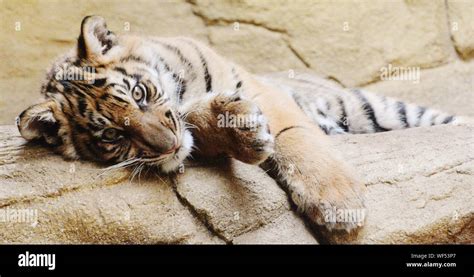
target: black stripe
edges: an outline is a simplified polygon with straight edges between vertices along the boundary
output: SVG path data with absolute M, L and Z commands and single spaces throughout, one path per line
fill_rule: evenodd
M 93 114 L 92 110 L 88 110 L 90 111 L 87 111 L 87 116 L 89 120 L 89 121 L 94 122 Z
M 123 103 L 129 104 L 129 102 L 115 95 L 111 94 L 112 97 L 116 100 Z
M 130 143 L 128 143 L 127 146 L 127 150 L 123 151 L 121 155 L 119 157 L 120 161 L 124 160 L 125 156 L 126 157 L 128 158 L 131 148 L 132 144 Z
M 237 82 L 235 88 L 236 92 L 237 91 L 241 88 L 243 83 L 242 84 L 242 80 L 240 80 L 238 73 L 236 71 L 235 67 L 232 67 L 231 70 L 231 72 L 233 76 L 234 80 L 238 81 Z
M 134 74 L 130 75 L 137 81 L 137 84 L 143 77 L 143 76 L 139 74 Z
M 453 121 L 454 120 L 454 116 L 449 116 L 447 117 L 443 120 L 442 124 L 447 124 Z
M 151 64 L 146 60 L 141 57 L 134 55 L 130 55 L 125 57 L 124 57 L 120 59 L 120 62 L 124 63 L 130 61 L 134 61 L 138 63 L 142 63 L 148 66 L 151 66 Z
M 170 51 L 176 54 L 178 57 L 181 63 L 184 64 L 187 68 L 192 69 L 193 67 L 192 63 L 185 57 L 178 47 L 159 41 L 155 40 L 152 40 L 152 41 L 161 45 L 168 49 Z
M 128 87 L 127 87 L 124 85 L 117 83 L 111 83 L 107 85 L 104 89 L 108 89 L 110 87 L 117 86 L 122 88 L 126 90 L 129 90 Z
M 340 98 L 338 98 L 338 103 L 341 109 L 341 116 L 338 121 L 337 123 L 340 128 L 344 130 L 344 132 L 348 132 L 349 131 L 348 120 L 345 106 L 344 101 Z
M 161 64 L 163 64 L 163 67 L 164 65 L 166 71 L 169 72 L 171 71 L 171 69 L 168 63 L 167 64 L 163 57 L 158 56 L 158 58 Z M 158 68 L 156 65 L 155 69 L 159 72 Z
M 182 79 L 179 75 L 172 71 L 170 67 L 165 61 L 162 57 L 158 56 L 158 58 L 162 64 L 167 74 L 168 73 L 172 73 L 172 77 L 173 79 L 176 83 L 176 92 L 178 95 L 179 102 L 181 102 L 182 98 L 185 93 L 187 88 L 187 84 L 186 80 Z M 156 65 L 155 69 L 160 76 L 162 74 L 161 73 L 158 67 Z
M 65 98 L 68 103 L 69 110 L 70 108 L 71 110 L 73 106 L 74 107 L 73 103 L 71 101 L 68 97 L 65 97 Z M 64 112 L 64 109 L 63 110 Z
M 121 73 L 125 75 L 129 76 L 126 70 L 122 67 L 114 67 L 113 70 Z
M 430 121 L 430 125 L 432 126 L 436 124 L 435 122 L 437 118 L 439 115 L 440 114 L 434 114 L 433 116 L 432 114 Z
M 328 135 L 329 135 L 330 131 L 325 125 L 322 125 L 318 124 L 321 129 Z
M 418 114 L 417 112 L 418 120 L 416 126 L 420 126 L 422 122 L 421 123 L 422 118 L 426 111 L 426 108 L 424 107 L 418 107 Z
M 69 92 L 71 90 L 72 86 L 69 81 L 65 80 L 59 80 L 59 83 L 64 87 L 63 91 L 65 92 Z M 48 87 L 49 89 L 49 84 Z M 52 92 L 54 91 L 49 91 Z
M 84 28 L 86 21 L 92 16 L 87 16 L 82 20 L 81 25 L 81 31 L 80 35 L 78 39 L 77 47 L 78 55 L 81 59 L 83 59 L 87 58 L 87 48 L 84 37 Z
M 97 120 L 101 125 L 105 125 L 106 124 L 105 120 L 101 117 L 98 117 Z
M 96 110 L 100 113 L 102 111 L 102 107 L 100 105 L 99 101 L 97 101 L 95 102 Z
M 326 110 L 329 111 L 331 109 L 331 105 L 329 101 L 325 101 L 326 106 Z
M 80 113 L 84 118 L 85 114 L 87 107 L 87 103 L 85 99 L 86 98 L 80 97 L 79 96 L 77 100 L 78 104 L 78 109 Z
M 102 87 L 106 84 L 107 78 L 100 78 L 98 79 L 94 79 L 93 86 L 98 87 Z
M 403 126 L 401 127 L 406 128 L 409 126 L 407 119 L 406 108 L 404 103 L 399 101 L 398 101 L 396 105 L 397 105 L 397 110 L 399 117 L 399 118 L 403 125 Z
M 304 128 L 303 126 L 296 125 L 292 126 L 286 127 L 279 131 L 275 136 L 275 138 L 276 138 L 282 134 L 283 133 L 289 130 L 296 128 Z
M 177 88 L 178 98 L 181 103 L 182 99 L 187 87 L 186 81 L 182 79 L 179 79 L 178 85 Z
M 204 73 L 204 79 L 206 86 L 206 92 L 209 93 L 212 91 L 212 77 L 209 72 L 208 64 L 203 55 L 199 49 L 195 44 L 188 40 L 185 41 L 190 44 L 196 51 L 197 52 L 203 67 Z
M 201 61 L 204 69 L 204 78 L 206 85 L 206 92 L 209 93 L 212 91 L 212 77 L 209 72 L 209 70 L 207 64 L 207 63 L 204 58 L 202 54 L 198 51 L 200 56 Z
M 123 78 L 123 82 L 126 84 L 128 92 L 130 89 L 131 91 L 131 86 L 129 82 L 126 78 Z
M 175 128 L 176 131 L 177 129 L 177 125 L 175 117 L 174 119 L 174 115 L 171 111 L 171 119 Z
M 372 107 L 366 98 L 359 89 L 355 89 L 350 91 L 354 92 L 359 99 L 362 103 L 362 109 L 367 113 L 368 119 L 372 122 L 374 130 L 377 132 L 382 132 L 389 131 L 389 129 L 384 128 L 379 125 L 376 118 L 374 111 Z
M 193 81 L 196 77 L 196 74 L 194 68 L 193 63 L 186 58 L 178 47 L 159 41 L 155 39 L 152 39 L 152 42 L 159 44 L 164 47 L 171 52 L 178 56 L 178 58 L 183 65 L 185 66 L 192 77 L 191 78 Z M 163 58 L 160 57 L 160 61 L 164 63 L 165 65 L 165 69 L 168 71 L 172 71 L 169 66 L 165 63 Z
M 96 125 L 91 123 L 92 122 L 88 122 L 87 125 L 87 127 L 91 130 L 95 131 L 96 132 L 102 129 L 102 127 Z
M 178 95 L 179 102 L 181 102 L 182 98 L 187 86 L 185 80 L 181 78 L 180 77 L 179 75 L 173 72 L 172 75 L 172 77 L 175 83 L 176 88 L 176 92 Z

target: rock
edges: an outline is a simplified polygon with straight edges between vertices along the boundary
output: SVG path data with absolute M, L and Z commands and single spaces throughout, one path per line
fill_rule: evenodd
M 332 242 L 343 243 L 373 244 L 382 243 L 474 243 L 474 126 L 470 126 L 438 126 L 426 128 L 419 128 L 368 135 L 342 136 L 335 139 L 336 146 L 343 151 L 344 157 L 354 165 L 365 177 L 368 190 L 367 197 L 368 216 L 366 226 L 355 236 L 332 237 Z
M 414 103 L 431 107 L 457 115 L 474 116 L 474 62 L 466 62 L 458 61 L 453 63 L 435 68 L 422 70 L 420 71 L 420 82 L 406 81 L 398 81 L 394 80 L 390 81 L 377 82 L 364 87 L 366 89 L 382 95 L 399 98 Z
M 236 243 L 283 243 L 287 242 L 302 243 L 317 243 L 305 227 L 303 223 L 290 208 L 290 204 L 284 191 L 280 189 L 273 179 L 264 173 L 262 169 L 236 161 L 223 166 L 193 168 L 185 174 L 178 176 L 177 183 L 177 191 L 181 197 L 185 198 L 197 213 L 215 233 L 219 233 L 226 241 Z M 286 225 L 288 227 L 296 226 L 296 228 L 281 228 Z
M 472 1 L 454 0 L 447 0 L 448 14 L 450 26 L 451 33 L 456 49 L 461 55 L 464 59 L 466 59 L 474 57 L 474 4 Z
M 290 44 L 286 41 L 285 36 L 277 32 L 273 32 L 262 27 L 237 22 L 226 26 L 212 26 L 208 27 L 209 37 L 209 41 L 215 50 L 225 57 L 228 57 L 238 64 L 245 65 L 248 70 L 256 72 L 261 71 L 264 69 L 269 72 L 279 71 L 285 69 L 304 69 L 306 66 L 303 60 L 294 54 Z
M 150 2 L 145 0 L 129 0 L 118 3 L 101 3 L 82 0 L 78 1 L 66 1 L 59 4 L 52 2 L 21 2 L 6 0 L 1 3 L 2 32 L 0 38 L 2 42 L 8 41 L 8 45 L 3 42 L 0 57 L 2 61 L 0 78 L 4 78 L 42 74 L 45 68 L 51 63 L 52 59 L 73 47 L 80 32 L 80 23 L 85 15 L 100 15 L 106 18 L 108 26 L 115 32 L 122 34 L 130 32 L 161 36 L 191 36 L 206 42 L 207 36 L 204 24 L 198 17 L 193 15 L 190 5 L 183 0 Z
M 357 86 L 380 79 L 380 68 L 390 63 L 400 66 L 434 67 L 452 60 L 455 55 L 451 44 L 446 15 L 446 9 L 444 1 L 396 1 L 366 2 L 354 1 L 336 2 L 305 0 L 307 1 L 227 1 L 193 0 L 195 13 L 200 16 L 208 26 L 221 25 L 228 26 L 236 22 L 254 25 L 282 35 L 288 40 L 288 44 L 296 56 L 318 74 L 335 78 L 346 86 Z M 254 64 L 255 72 L 268 72 L 265 60 L 261 62 L 258 50 L 249 52 L 244 48 L 233 53 L 231 58 L 245 56 L 245 60 L 261 65 L 258 69 Z M 285 70 L 298 67 L 299 63 L 288 68 L 287 57 L 274 56 L 283 65 L 278 69 Z M 229 32 L 226 36 L 234 36 L 235 32 Z M 244 45 L 250 42 L 240 41 Z M 219 47 L 218 40 L 214 46 Z
M 295 217 L 292 212 L 286 212 L 269 223 L 253 231 L 241 234 L 232 240 L 234 244 L 316 244 L 317 242 L 310 232 L 307 231 L 306 227 L 301 218 Z

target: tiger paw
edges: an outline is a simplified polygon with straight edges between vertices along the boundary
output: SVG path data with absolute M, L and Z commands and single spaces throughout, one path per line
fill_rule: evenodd
M 270 132 L 267 120 L 256 104 L 251 101 L 244 99 L 237 93 L 225 93 L 218 96 L 214 99 L 213 106 L 217 119 L 217 127 L 225 130 L 227 137 L 232 141 L 227 150 L 229 155 L 243 162 L 253 164 L 259 164 L 268 158 L 274 151 L 274 139 Z
M 308 218 L 314 223 L 325 227 L 327 231 L 344 230 L 348 233 L 363 226 L 366 218 L 366 212 L 364 200 L 365 186 L 356 179 L 346 173 L 340 174 L 335 173 L 330 180 L 326 180 L 328 183 L 322 186 L 319 182 L 311 183 L 311 177 L 302 179 L 306 183 L 299 188 L 305 188 L 309 191 L 303 190 L 292 194 L 293 200 L 301 207 Z

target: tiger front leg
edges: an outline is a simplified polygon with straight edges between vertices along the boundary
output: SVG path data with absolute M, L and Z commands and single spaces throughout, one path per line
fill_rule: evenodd
M 246 96 L 253 99 L 259 106 L 268 119 L 270 127 L 275 137 L 275 153 L 262 165 L 264 169 L 273 171 L 275 177 L 284 184 L 291 198 L 300 212 L 304 213 L 313 223 L 324 226 L 328 230 L 343 230 L 350 231 L 361 227 L 365 220 L 365 212 L 364 197 L 365 187 L 363 183 L 332 147 L 329 139 L 299 108 L 290 95 L 282 92 L 249 78 L 247 82 L 250 89 L 246 90 Z M 345 217 L 348 213 L 351 217 Z M 332 233 L 322 232 L 328 235 Z
M 209 95 L 203 99 L 192 102 L 185 105 L 186 120 L 192 127 L 193 136 L 195 140 L 196 148 L 199 155 L 207 157 L 212 157 L 226 155 L 246 163 L 253 164 L 258 164 L 266 160 L 274 151 L 274 139 L 269 130 L 267 120 L 255 103 L 242 97 L 239 92 L 228 92 Z

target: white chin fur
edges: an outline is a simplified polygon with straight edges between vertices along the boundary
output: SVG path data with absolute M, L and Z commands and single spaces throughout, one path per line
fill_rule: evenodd
M 189 155 L 191 152 L 193 144 L 193 139 L 191 133 L 187 130 L 185 130 L 183 135 L 181 148 L 180 149 L 174 156 L 163 162 L 160 166 L 162 172 L 165 173 L 170 173 L 176 171 L 183 162 Z

